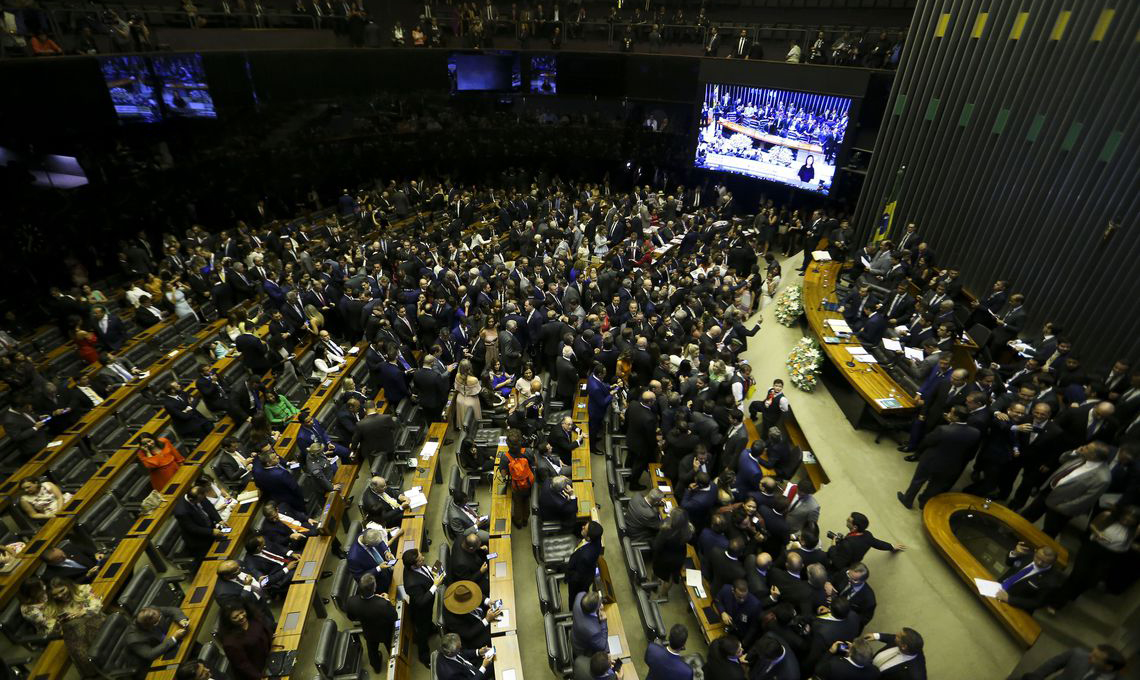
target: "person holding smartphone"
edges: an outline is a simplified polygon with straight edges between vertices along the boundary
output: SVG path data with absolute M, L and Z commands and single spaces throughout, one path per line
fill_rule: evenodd
M 437 680 L 464 680 L 493 677 L 492 665 L 494 658 L 494 650 L 488 646 L 476 650 L 470 649 L 463 649 L 459 635 L 452 633 L 441 636 L 440 654 L 437 660 Z

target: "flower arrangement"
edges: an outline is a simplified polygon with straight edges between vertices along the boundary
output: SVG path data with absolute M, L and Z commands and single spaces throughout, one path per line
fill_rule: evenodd
M 805 337 L 796 343 L 788 357 L 786 364 L 792 384 L 799 389 L 808 392 L 812 392 L 819 382 L 819 374 L 823 359 L 822 351 L 814 339 Z
M 788 327 L 793 327 L 804 311 L 803 307 L 802 286 L 797 284 L 788 286 L 776 301 L 775 317 L 778 322 Z

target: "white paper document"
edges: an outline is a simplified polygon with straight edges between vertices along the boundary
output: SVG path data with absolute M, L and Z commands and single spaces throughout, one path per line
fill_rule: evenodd
M 428 459 L 435 454 L 439 447 L 439 442 L 435 441 L 429 441 L 424 444 L 421 450 L 421 458 Z
M 611 655 L 620 657 L 622 654 L 622 647 L 620 637 L 616 635 L 609 635 L 608 640 L 609 652 Z
M 685 569 L 685 578 L 686 586 L 695 588 L 703 586 L 702 579 L 702 574 L 700 570 L 692 569 Z
M 902 345 L 898 340 L 889 338 L 885 338 L 881 341 L 885 349 L 896 352 L 900 352 L 903 351 Z
M 907 347 L 903 349 L 904 357 L 917 361 L 921 361 L 925 358 L 922 350 L 915 348 Z
M 876 359 L 872 356 L 868 354 L 860 354 L 852 356 L 858 362 L 868 364 L 873 364 L 878 363 Z
M 510 623 L 510 609 L 503 609 L 501 615 L 495 622 L 494 626 L 501 628 L 505 628 L 509 627 Z
M 831 261 L 832 259 L 829 252 L 825 250 L 818 250 L 812 252 L 812 257 L 815 261 L 824 262 Z
M 852 356 L 864 356 L 869 355 L 868 351 L 860 345 L 852 345 L 847 347 L 847 349 Z
M 405 496 L 408 500 L 410 509 L 416 509 L 426 505 L 428 501 L 426 497 L 421 493 L 406 493 Z
M 361 349 L 357 346 L 352 346 L 348 351 L 349 355 L 353 355 L 357 354 L 360 350 Z
M 977 578 L 975 578 L 974 581 L 979 593 L 985 597 L 995 598 L 1002 589 L 999 582 Z

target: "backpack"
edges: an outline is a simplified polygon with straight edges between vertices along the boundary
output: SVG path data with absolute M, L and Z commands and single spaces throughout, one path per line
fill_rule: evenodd
M 508 463 L 508 469 L 510 480 L 510 485 L 513 490 L 523 492 L 529 491 L 534 484 L 535 478 L 528 461 L 524 457 L 514 458 L 508 453 L 504 453 Z

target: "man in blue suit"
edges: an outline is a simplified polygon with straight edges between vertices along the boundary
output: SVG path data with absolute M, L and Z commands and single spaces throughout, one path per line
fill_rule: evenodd
M 298 415 L 299 428 L 297 438 L 301 451 L 307 452 L 313 443 L 320 443 L 328 450 L 334 451 L 342 461 L 349 462 L 352 458 L 351 453 L 347 447 L 333 442 L 322 424 L 312 417 L 308 409 L 304 409 Z
M 757 440 L 750 448 L 742 451 L 738 459 L 737 474 L 737 500 L 743 499 L 750 492 L 759 491 L 759 486 L 763 473 L 760 467 L 759 458 L 764 452 L 763 440 Z
M 600 651 L 608 651 L 608 626 L 599 593 L 595 591 L 578 593 L 573 601 L 572 612 L 571 642 L 575 656 L 588 656 Z
M 391 585 L 395 557 L 390 548 L 384 541 L 385 533 L 377 529 L 365 529 L 348 550 L 347 555 L 347 567 L 353 578 L 358 581 L 365 573 L 372 573 L 376 579 L 378 592 L 387 592 Z
M 591 452 L 597 454 L 604 453 L 600 445 L 603 440 L 604 418 L 612 401 L 614 388 L 605 381 L 606 371 L 605 366 L 597 365 L 587 379 L 588 402 L 587 406 L 589 422 Z
M 693 481 L 685 491 L 681 501 L 681 506 L 686 510 L 695 529 L 698 533 L 708 526 L 713 509 L 717 506 L 717 495 L 718 491 L 716 485 L 712 483 L 708 472 L 701 471 L 696 474 Z
M 682 624 L 675 624 L 670 628 L 667 646 L 663 646 L 660 642 L 652 642 L 647 645 L 644 658 L 649 670 L 646 680 L 693 680 L 693 668 L 681 657 L 688 637 L 688 629 Z
M 93 309 L 94 330 L 99 344 L 102 349 L 113 352 L 118 352 L 124 344 L 127 338 L 126 330 L 122 321 L 115 315 L 109 314 L 105 307 L 98 306 Z
M 863 345 L 874 346 L 880 343 L 887 329 L 887 321 L 878 304 L 869 304 L 864 307 L 863 317 L 856 326 L 856 337 Z
M 263 500 L 273 500 L 280 504 L 303 512 L 307 505 L 300 487 L 290 472 L 280 465 L 280 459 L 273 450 L 262 452 L 252 466 L 253 479 L 261 494 Z
M 386 360 L 380 367 L 380 385 L 384 391 L 385 400 L 394 406 L 398 405 L 405 398 L 409 396 L 409 391 L 404 369 L 396 363 Z

